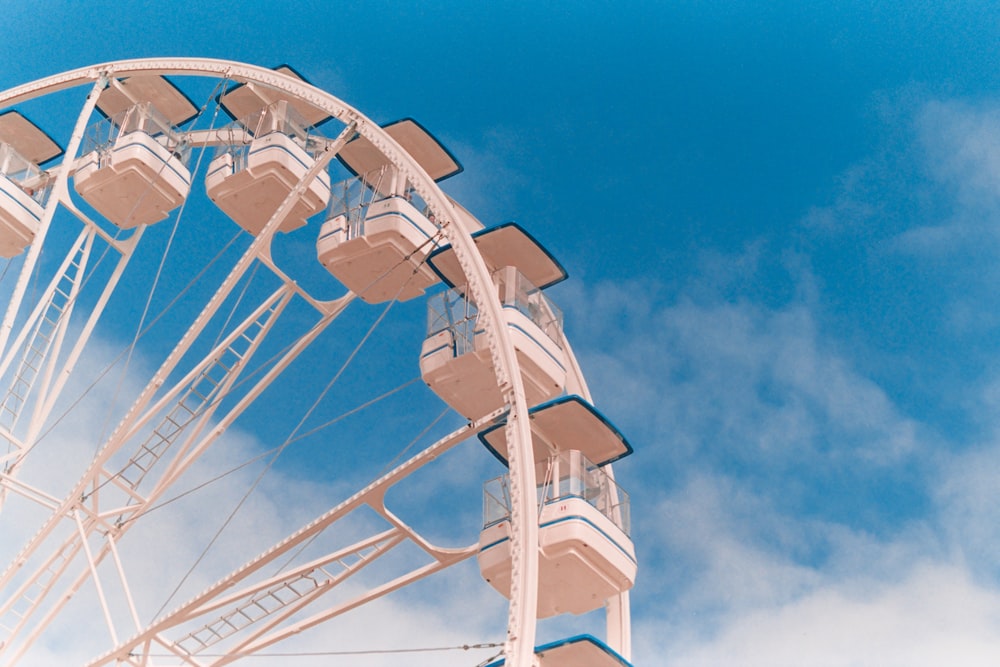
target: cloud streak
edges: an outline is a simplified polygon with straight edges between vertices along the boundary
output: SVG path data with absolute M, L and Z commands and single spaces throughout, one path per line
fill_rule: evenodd
M 671 286 L 652 280 L 563 288 L 570 331 L 599 404 L 633 440 L 637 456 L 617 466 L 617 477 L 632 493 L 641 570 L 634 600 L 637 662 L 679 665 L 885 665 L 990 664 L 1000 642 L 1000 570 L 992 553 L 998 540 L 994 482 L 1000 469 L 995 373 L 972 367 L 968 358 L 994 359 L 998 346 L 988 341 L 997 318 L 983 311 L 997 302 L 989 292 L 996 272 L 1000 117 L 994 104 L 931 100 L 913 107 L 907 136 L 846 171 L 834 203 L 809 210 L 799 229 L 785 240 L 764 237 L 731 256 L 704 250 L 698 270 Z M 894 276 L 858 287 L 861 295 L 844 295 L 838 267 L 858 262 L 875 276 L 905 260 L 916 277 L 908 293 Z M 913 317 L 913 328 L 896 332 L 903 347 L 893 350 L 863 323 L 877 317 Z M 921 392 L 924 379 L 941 393 L 934 405 Z M 783 286 L 766 295 L 757 287 L 778 275 Z M 865 241 L 852 247 L 844 241 L 851 234 Z M 933 289 L 930 305 L 919 303 Z

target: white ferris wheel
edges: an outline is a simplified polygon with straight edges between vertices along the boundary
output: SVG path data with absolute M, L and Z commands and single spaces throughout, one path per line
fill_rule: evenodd
M 637 574 L 627 495 L 614 481 L 610 463 L 632 451 L 624 436 L 595 408 L 547 288 L 567 277 L 561 265 L 525 230 L 513 222 L 486 227 L 438 185 L 463 168 L 436 138 L 411 118 L 381 126 L 284 66 L 272 69 L 219 60 L 180 58 L 119 61 L 65 72 L 0 93 L 0 369 L 0 665 L 52 665 L 57 646 L 84 665 L 221 665 L 265 655 L 319 626 L 335 646 L 338 625 L 375 604 L 443 581 L 463 563 L 475 563 L 505 623 L 484 665 L 628 666 L 631 638 L 628 594 Z M 289 458 L 311 471 L 318 508 L 270 518 L 287 530 L 271 543 L 253 499 Z M 497 467 L 495 479 L 475 479 L 476 506 L 448 495 L 470 459 Z M 243 462 L 227 454 L 240 434 L 253 434 L 259 447 Z M 226 542 L 226 528 L 242 521 L 247 536 Z M 455 529 L 458 515 L 475 515 L 473 532 Z M 564 632 L 596 614 L 601 628 Z M 298 491 L 286 482 L 269 488 L 277 496 Z M 214 518 L 193 527 L 191 514 Z M 388 623 L 373 635 L 392 637 Z

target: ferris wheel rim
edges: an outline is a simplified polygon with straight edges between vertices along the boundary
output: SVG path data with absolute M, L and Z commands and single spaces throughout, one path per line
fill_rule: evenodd
M 33 81 L 0 93 L 0 107 L 5 107 L 53 92 L 120 75 L 158 75 L 221 76 L 239 82 L 251 82 L 273 87 L 293 95 L 318 107 L 346 125 L 353 123 L 355 132 L 373 142 L 394 165 L 405 169 L 404 174 L 414 179 L 417 191 L 426 201 L 430 210 L 443 220 L 441 230 L 453 246 L 473 297 L 484 306 L 485 322 L 488 337 L 496 340 L 494 359 L 498 387 L 516 390 L 520 384 L 517 361 L 513 346 L 504 328 L 500 326 L 500 302 L 487 286 L 490 282 L 490 274 L 468 232 L 461 225 L 448 223 L 459 218 L 454 206 L 437 184 L 391 135 L 357 109 L 329 93 L 305 81 L 264 67 L 220 59 L 190 58 L 141 58 L 110 61 L 96 65 L 79 68 Z M 510 400 L 510 406 L 519 420 L 527 420 L 527 407 Z M 526 430 L 523 434 L 530 442 L 530 433 Z M 77 156 L 66 156 L 67 161 Z

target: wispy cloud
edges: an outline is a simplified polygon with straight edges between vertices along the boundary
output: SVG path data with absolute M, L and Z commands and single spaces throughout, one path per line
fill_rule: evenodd
M 740 253 L 703 252 L 700 269 L 673 286 L 647 280 L 563 288 L 573 338 L 600 406 L 633 438 L 637 456 L 618 465 L 618 477 L 633 493 L 637 545 L 643 566 L 635 595 L 637 656 L 679 665 L 885 665 L 988 664 L 1000 643 L 1000 582 L 993 550 L 999 536 L 993 499 L 1000 459 L 997 437 L 995 373 L 976 367 L 973 359 L 990 360 L 997 350 L 987 337 L 994 324 L 992 286 L 998 258 L 1000 115 L 993 104 L 932 101 L 913 105 L 902 135 L 846 172 L 834 202 L 815 207 L 787 240 L 763 237 Z M 911 329 L 897 331 L 903 348 L 897 351 L 852 319 L 893 323 L 892 317 L 907 318 Z M 943 391 L 960 377 L 962 386 L 929 405 L 905 379 L 919 378 Z M 835 271 L 854 262 L 866 266 L 872 285 L 844 285 Z
M 755 666 L 828 665 L 890 665 L 909 666 L 950 664 L 991 665 L 1000 645 L 1000 635 L 995 620 L 1000 608 L 1000 594 L 974 585 L 962 569 L 938 564 L 921 564 L 913 568 L 901 582 L 847 581 L 817 590 L 787 605 L 756 608 L 734 619 L 713 641 L 694 646 L 664 647 L 670 654 L 670 664 L 694 667 L 723 664 Z

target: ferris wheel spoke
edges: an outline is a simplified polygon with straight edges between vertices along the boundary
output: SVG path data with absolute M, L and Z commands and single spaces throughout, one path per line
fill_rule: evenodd
M 99 528 L 119 538 L 134 518 L 164 493 L 193 462 L 253 401 L 335 318 L 351 300 L 327 308 L 317 325 L 305 334 L 253 385 L 241 396 L 233 397 L 231 389 L 295 292 L 294 286 L 287 282 L 266 299 L 178 382 L 144 412 L 123 423 L 102 450 L 102 465 L 93 466 L 76 485 L 76 490 L 50 516 L 49 520 L 14 560 L 0 581 L 3 586 L 43 548 L 59 523 L 80 506 L 103 522 L 88 522 L 88 533 Z M 41 563 L 24 588 L 15 592 L 3 609 L 26 606 L 22 618 L 15 623 L 11 635 L 21 631 L 78 552 L 72 537 L 55 551 L 55 556 Z M 111 470 L 106 466 L 112 455 L 141 433 L 144 427 L 154 423 L 151 431 L 125 463 Z M 150 483 L 150 490 L 140 493 L 139 487 L 167 452 L 183 436 L 183 444 L 161 477 Z M 199 441 L 198 436 L 224 400 L 239 399 L 220 424 Z M 143 392 L 147 404 L 169 373 L 162 366 Z M 45 582 L 43 594 L 27 593 L 41 581 Z M 183 351 L 174 350 L 171 359 L 180 360 Z M 116 514 L 114 526 L 102 524 Z M 204 326 L 202 317 L 192 328 Z M 101 551 L 98 560 L 107 554 Z
M 230 640 L 225 649 L 226 654 L 241 655 L 253 644 L 285 622 L 289 617 L 307 607 L 405 540 L 399 530 L 388 530 L 276 577 L 261 582 L 199 609 L 192 610 L 176 620 L 184 621 L 197 619 L 221 608 L 226 608 L 223 614 L 205 621 L 199 620 L 200 626 L 188 631 L 169 646 L 171 652 L 187 654 L 192 659 L 198 659 L 198 654 Z
M 29 247 L 23 264 L 2 322 L 0 322 L 0 352 L 6 349 L 8 340 L 14 328 L 15 320 L 27 292 L 28 285 L 36 264 L 60 199 L 68 198 L 68 180 L 71 169 L 71 162 L 82 141 L 87 124 L 96 106 L 100 90 L 104 87 L 104 81 L 96 81 L 93 85 L 77 119 L 67 147 L 68 157 L 60 167 L 53 183 L 53 193 L 43 211 L 34 240 Z
M 272 365 L 264 375 L 241 396 L 234 407 L 202 439 L 197 438 L 224 398 L 232 398 L 230 391 L 291 296 L 292 290 L 286 285 L 266 300 L 180 381 L 143 415 L 136 419 L 131 429 L 122 433 L 116 450 L 128 442 L 158 415 L 163 415 L 125 464 L 112 471 L 103 466 L 86 475 L 78 484 L 79 494 L 67 500 L 53 513 L 44 527 L 18 556 L 0 581 L 4 586 L 28 562 L 44 548 L 60 523 L 80 510 L 90 517 L 80 530 L 85 539 L 100 535 L 107 540 L 118 540 L 148 507 L 162 496 L 207 448 L 330 323 L 340 311 L 331 310 Z M 79 552 L 83 542 L 74 532 L 42 562 L 31 576 L 0 609 L 0 618 L 14 609 L 21 609 L 6 641 L 10 642 L 37 612 Z M 183 443 L 159 478 L 151 478 L 154 467 L 176 442 Z M 109 553 L 106 544 L 90 557 L 94 564 L 101 562 Z M 79 589 L 79 583 L 73 583 L 64 599 Z M 139 487 L 145 480 L 150 488 L 140 493 Z
M 448 435 L 389 472 L 356 494 L 207 589 L 91 663 L 90 667 L 125 661 L 129 664 L 145 665 L 150 645 L 156 645 L 192 665 L 222 665 L 271 645 L 283 639 L 379 598 L 474 556 L 479 548 L 476 544 L 457 549 L 436 547 L 386 509 L 384 498 L 388 489 L 462 442 L 496 414 L 493 413 Z M 429 555 L 429 562 L 367 589 L 361 594 L 282 627 L 281 624 L 396 547 L 409 541 Z M 383 517 L 390 527 L 311 561 L 256 582 L 249 583 L 262 569 L 283 559 L 362 507 L 367 507 Z M 224 643 L 226 656 L 208 662 L 197 653 Z M 170 640 L 166 638 L 174 630 L 180 630 L 179 639 Z M 204 618 L 221 609 L 226 610 L 220 615 Z M 245 586 L 233 593 L 233 588 L 241 583 Z
M 259 305 L 244 321 L 231 332 L 136 422 L 130 430 L 122 435 L 123 441 L 135 437 L 145 425 L 158 421 L 126 463 L 110 476 L 118 479 L 135 491 L 169 449 L 184 436 L 185 442 L 176 457 L 183 457 L 225 398 L 229 396 L 234 384 L 245 369 L 289 302 L 291 294 L 287 287 L 283 286 Z
M 225 655 L 210 663 L 214 667 L 228 664 L 243 657 L 256 654 L 266 648 L 302 632 L 383 597 L 423 579 L 431 576 L 462 561 L 475 556 L 478 546 L 474 545 L 462 550 L 455 550 L 446 558 L 435 560 L 421 567 L 416 568 L 389 581 L 369 589 L 363 593 L 349 600 L 324 609 L 304 619 L 290 624 L 286 627 L 275 630 L 268 635 L 261 632 L 236 646 Z
M 94 84 L 77 120 L 69 142 L 67 158 L 59 168 L 52 187 L 54 191 L 43 211 L 35 240 L 31 245 L 0 328 L 0 378 L 4 375 L 19 355 L 19 363 L 12 375 L 9 388 L 0 403 L 0 434 L 7 439 L 14 454 L 4 459 L 4 476 L 0 488 L 0 511 L 10 489 L 21 488 L 9 483 L 35 444 L 40 433 L 134 251 L 142 233 L 142 228 L 124 242 L 112 238 L 72 206 L 68 194 L 68 180 L 71 174 L 74 157 L 82 141 L 85 129 L 105 82 L 99 79 Z M 34 270 L 52 219 L 60 203 L 67 206 L 86 226 L 69 250 L 59 269 L 13 343 L 8 346 L 15 322 L 22 307 L 30 275 Z M 87 268 L 96 237 L 104 238 L 110 249 L 119 252 L 119 259 L 62 366 L 56 371 L 66 333 L 72 321 L 72 313 L 87 273 Z M 26 435 L 18 439 L 13 432 L 29 399 L 34 401 L 34 412 Z M 36 389 L 39 373 L 43 374 L 41 387 Z M 26 494 L 28 498 L 37 499 L 37 494 Z
M 405 541 L 400 531 L 390 530 L 329 555 L 287 573 L 229 595 L 223 600 L 209 601 L 201 608 L 183 608 L 159 620 L 148 630 L 128 640 L 112 651 L 88 663 L 88 667 L 111 664 L 150 665 L 161 650 L 182 660 L 184 664 L 221 666 L 254 654 L 268 647 L 439 572 L 475 555 L 477 546 L 448 551 L 447 555 L 366 590 L 350 599 L 314 612 L 304 619 L 288 622 L 293 615 L 306 610 L 348 578 L 385 553 Z M 201 617 L 228 605 L 227 612 L 207 621 Z M 175 628 L 183 628 L 184 633 L 175 641 L 166 636 Z M 352 556 L 356 559 L 348 564 L 341 561 Z M 186 629 L 194 620 L 199 624 L 193 629 Z M 337 568 L 335 574 L 328 571 L 332 564 Z M 213 648 L 220 653 L 206 651 Z
M 0 484 L 5 489 L 27 499 L 33 503 L 39 505 L 48 510 L 53 511 L 59 507 L 60 500 L 54 496 L 10 474 L 0 473 Z M 0 459 L 1 463 L 7 459 Z M 13 460 L 13 454 L 9 457 Z
M 141 230 L 119 247 L 119 259 L 101 288 L 99 284 L 90 286 L 100 289 L 96 302 L 82 323 L 67 355 L 62 355 L 67 333 L 76 320 L 72 314 L 86 282 L 95 239 L 94 228 L 83 230 L 67 253 L 61 266 L 42 295 L 36 308 L 28 315 L 21 332 L 12 342 L 0 365 L 0 377 L 9 375 L 9 387 L 0 402 L 0 433 L 11 443 L 14 453 L 4 459 L 5 480 L 13 477 L 27 455 L 37 443 L 43 428 L 85 348 L 141 237 Z M 30 421 L 22 437 L 15 436 L 15 431 L 26 407 L 31 407 Z M 10 486 L 0 483 L 0 510 Z
M 87 563 L 71 582 L 63 587 L 63 593 L 46 609 L 42 618 L 32 626 L 11 656 L 9 664 L 16 664 L 29 650 L 55 620 L 76 593 L 92 576 L 97 567 L 109 553 L 114 554 L 113 541 L 109 536 L 98 543 L 99 550 L 96 554 L 87 549 L 81 534 L 86 533 L 86 527 L 82 532 L 75 533 L 62 544 L 67 554 L 59 564 L 58 574 L 49 581 L 43 580 L 34 583 L 43 594 L 37 598 L 30 599 L 32 614 L 38 609 L 46 596 L 51 592 L 74 558 L 82 551 L 86 553 Z M 0 656 L 7 648 L 12 648 L 17 633 L 12 632 L 6 643 L 0 647 Z M 127 586 L 122 572 L 119 568 L 122 584 L 127 592 Z M 109 619 L 108 623 L 111 634 L 116 635 L 113 624 Z M 27 623 L 29 614 L 25 614 L 23 621 Z M 99 581 L 96 586 L 101 586 Z
M 12 648 L 16 640 L 76 557 L 82 546 L 78 536 L 74 533 L 49 555 L 33 574 L 19 586 L 5 603 L 0 608 L 0 630 L 3 634 L 0 644 L 0 655 Z M 29 645 L 25 645 L 19 648 L 20 653 L 14 655 L 11 665 Z

